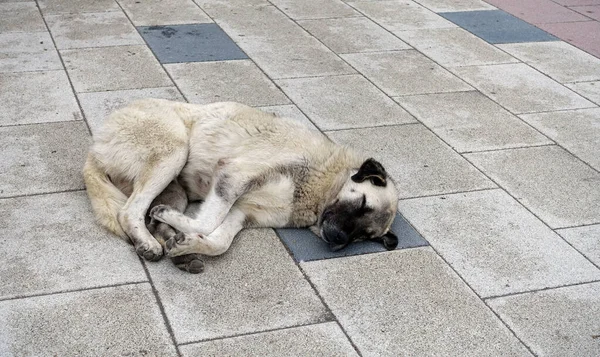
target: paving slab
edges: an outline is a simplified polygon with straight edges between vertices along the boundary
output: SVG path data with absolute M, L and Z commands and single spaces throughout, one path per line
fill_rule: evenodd
M 159 0 L 147 0 L 143 1 L 135 0 L 118 0 L 123 9 L 131 20 L 135 26 L 171 25 L 182 24 L 209 23 L 213 21 L 191 0 L 171 0 L 167 2 Z
M 516 15 L 523 20 L 533 24 L 547 23 L 584 21 L 588 20 L 588 18 L 576 12 L 558 4 L 550 0 L 529 0 L 525 2 L 518 0 L 486 0 L 491 4 L 503 10 Z
M 172 86 L 173 84 L 151 52 L 146 46 L 117 46 L 113 47 L 78 49 L 61 51 L 64 62 L 76 92 L 88 92 Z
M 585 109 L 544 113 L 521 115 L 520 117 L 576 156 L 598 170 L 600 170 L 600 108 L 593 108 L 591 109 Z
M 328 18 L 339 17 L 360 16 L 360 14 L 340 0 L 305 0 L 301 1 L 291 0 L 271 0 L 270 2 L 277 7 L 292 19 L 305 19 Z
M 395 98 L 401 105 L 458 152 L 468 152 L 547 144 L 553 143 L 549 139 L 479 92 L 466 92 L 446 93 L 399 97 Z
M 3 237 L 2 244 L 5 251 L 11 253 L 0 258 L 0 276 L 4 277 L 0 300 L 4 299 L 132 282 L 147 281 L 146 276 L 132 246 L 106 231 L 95 223 L 87 195 L 83 192 L 68 192 L 54 194 L 4 199 L 0 199 L 0 231 Z
M 301 78 L 275 81 L 281 88 L 315 123 L 322 130 L 329 130 L 368 127 L 382 125 L 389 125 L 416 122 L 414 118 L 361 75 L 349 75 L 345 76 Z
M 391 32 L 395 33 L 401 31 L 430 28 L 440 28 L 455 27 L 457 26 L 447 20 L 413 1 L 395 0 L 391 1 L 367 1 L 349 2 L 347 3 L 356 9 Z
M 275 331 L 211 341 L 197 344 L 185 345 L 180 348 L 184 357 L 198 356 L 229 357 L 245 356 L 250 357 L 264 357 L 289 356 L 292 350 L 295 356 L 307 356 L 336 357 L 340 356 L 353 357 L 358 356 L 343 332 L 335 322 L 304 326 Z
M 547 111 L 573 109 L 594 107 L 595 105 L 525 64 L 505 64 L 485 66 L 457 67 L 451 69 L 454 73 L 478 89 L 483 93 L 513 113 L 518 114 Z
M 518 60 L 486 42 L 464 30 L 459 28 L 447 28 L 443 29 L 429 29 L 410 31 L 403 31 L 398 33 L 399 37 L 424 54 L 439 64 L 445 67 L 479 65 L 506 63 L 517 62 Z
M 600 329 L 600 319 L 596 318 L 600 315 L 600 283 L 594 283 L 500 298 L 488 300 L 488 303 L 535 354 L 541 356 L 570 356 L 593 357 L 600 355 L 600 343 L 597 336 Z
M 566 86 L 586 98 L 599 105 L 600 105 L 600 81 L 593 81 L 589 82 L 583 82 L 566 84 Z
M 451 195 L 403 200 L 399 204 L 399 209 L 436 250 L 481 297 L 488 297 L 591 281 L 600 279 L 600 270 L 592 264 L 543 223 L 502 190 L 487 190 L 478 192 L 462 193 Z
M 528 352 L 511 333 L 443 261 L 430 248 L 416 248 L 407 250 L 370 255 L 301 263 L 302 267 L 363 356 L 415 356 L 430 355 L 493 356 L 529 356 Z
M 225 255 L 205 259 L 206 265 L 203 274 L 195 275 L 180 271 L 167 261 L 160 264 L 148 264 L 148 268 L 163 304 L 178 343 L 197 342 L 203 340 L 257 332 L 320 322 L 331 321 L 331 316 L 293 261 L 273 231 L 268 229 L 243 230 Z
M 259 109 L 272 113 L 280 117 L 289 118 L 297 121 L 309 128 L 316 130 L 318 129 L 306 116 L 302 111 L 300 111 L 296 105 L 291 104 L 289 105 L 267 106 L 259 107 Z
M 161 63 L 199 62 L 244 59 L 249 58 L 231 39 L 219 26 L 213 23 L 197 24 L 141 27 L 138 28 L 141 34 L 153 52 Z
M 404 198 L 474 190 L 497 187 L 493 183 L 459 155 L 423 126 L 418 124 L 412 125 L 407 125 L 348 130 L 330 132 L 326 133 L 333 141 L 351 146 L 379 160 L 395 180 L 398 188 L 400 198 Z
M 600 21 L 582 21 L 580 22 L 571 22 L 555 23 L 539 24 L 538 26 L 544 30 L 585 51 L 597 57 L 600 57 Z
M 557 230 L 557 233 L 561 235 L 565 240 L 571 244 L 589 259 L 598 266 L 600 266 L 600 225 L 592 225 L 588 226 L 585 226 L 573 228 Z
M 466 154 L 467 158 L 552 228 L 562 228 L 600 222 L 600 174 L 558 146 L 545 146 Z
M 600 59 L 593 56 L 565 42 L 559 41 L 553 42 L 527 43 L 498 45 L 499 47 L 509 53 L 561 83 L 571 82 L 592 81 L 600 79 Z
M 192 103 L 204 104 L 222 101 L 236 101 L 252 106 L 262 106 L 284 104 L 290 104 L 289 100 L 251 60 L 236 60 L 232 61 L 203 62 L 174 64 L 167 64 L 165 67 L 188 101 Z
M 381 52 L 348 54 L 340 55 L 388 95 L 395 96 L 472 90 L 473 88 L 434 62 L 415 50 L 405 50 L 393 52 Z
M 574 6 L 568 8 L 579 13 L 595 20 L 600 21 L 600 5 L 592 5 L 590 6 Z
M 97 47 L 144 44 L 143 40 L 122 12 L 118 12 L 107 12 L 72 14 L 46 15 L 45 17 L 58 49 Z
M 495 7 L 483 1 L 479 0 L 416 0 L 416 2 L 432 11 L 437 12 L 463 11 L 486 10 L 496 9 Z
M 101 127 L 108 115 L 118 108 L 123 107 L 136 100 L 148 98 L 156 98 L 180 101 L 185 101 L 176 87 L 163 87 L 159 88 L 150 88 L 126 90 L 82 93 L 78 94 L 79 100 L 92 134 L 95 135 Z
M 297 21 L 301 26 L 322 42 L 333 51 L 337 53 L 350 53 L 380 51 L 410 49 L 411 47 L 366 17 L 352 17 L 350 18 L 342 18 L 311 20 Z
M 41 16 L 39 11 L 34 2 L 10 2 L 6 3 L 0 3 L 0 33 L 15 32 L 25 32 L 46 31 L 46 27 Z
M 203 8 L 229 35 L 242 49 L 268 75 L 274 79 L 313 76 L 324 76 L 352 73 L 356 72 L 336 55 L 279 10 L 272 6 L 236 6 L 229 4 L 207 7 Z
M 112 11 L 120 11 L 120 7 L 115 0 L 38 0 L 39 6 L 44 15 L 63 13 L 82 13 L 89 12 Z
M 589 5 L 595 5 L 600 4 L 600 0 L 555 0 L 556 3 L 566 6 Z
M 66 293 L 0 302 L 0 351 L 3 356 L 145 356 L 178 356 L 165 325 L 149 284 L 135 284 L 110 288 Z
M 62 64 L 48 32 L 34 32 L 30 33 L 0 33 L 0 73 L 5 72 L 16 72 L 33 71 L 54 70 L 63 69 Z
M 0 74 L 0 85 L 3 89 L 0 93 L 0 101 L 2 105 L 2 111 L 0 111 L 0 126 L 53 122 L 77 120 L 83 119 L 64 70 L 56 71 L 9 73 Z

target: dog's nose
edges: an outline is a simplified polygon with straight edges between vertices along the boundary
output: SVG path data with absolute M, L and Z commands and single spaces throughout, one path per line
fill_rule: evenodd
M 323 239 L 329 243 L 330 247 L 334 252 L 341 249 L 348 245 L 349 239 L 348 235 L 334 226 L 327 224 L 323 225 Z

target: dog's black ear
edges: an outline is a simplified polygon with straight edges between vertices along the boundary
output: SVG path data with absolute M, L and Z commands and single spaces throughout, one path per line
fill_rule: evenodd
M 370 180 L 373 185 L 385 187 L 387 183 L 387 174 L 385 170 L 381 164 L 372 158 L 368 158 L 360 167 L 358 172 L 350 177 L 353 181 L 358 183 L 363 182 L 366 180 Z

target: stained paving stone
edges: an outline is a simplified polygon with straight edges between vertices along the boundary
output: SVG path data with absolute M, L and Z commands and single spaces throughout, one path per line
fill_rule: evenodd
M 30 125 L 0 127 L 0 148 L 4 154 L 0 164 L 0 170 L 3 174 L 0 178 L 0 197 L 52 192 L 66 190 L 83 189 L 83 183 L 80 172 L 90 142 L 85 124 L 81 120 L 72 122 L 66 122 Z
M 600 3 L 599 5 L 583 6 L 574 6 L 568 8 L 579 13 L 595 20 L 600 21 Z
M 481 297 L 488 297 L 591 281 L 600 279 L 600 271 L 580 254 L 543 223 L 502 190 L 487 190 L 485 191 L 403 200 L 399 204 L 399 209 L 436 250 Z
M 189 102 L 201 104 L 223 101 L 235 101 L 254 106 L 263 106 L 285 104 L 290 104 L 289 100 L 251 60 L 236 60 L 234 61 L 200 62 L 194 63 L 171 64 L 164 65 Z
M 488 0 L 489 3 L 505 11 L 515 15 L 529 23 L 535 24 L 561 22 L 572 22 L 589 20 L 588 18 L 550 0 L 529 0 L 525 2 L 518 0 Z
M 143 1 L 135 0 L 118 0 L 121 5 L 135 26 L 141 26 L 171 25 L 182 24 L 212 23 L 212 20 L 191 0 L 171 0 L 167 2 L 159 0 L 147 0 Z
M 595 103 L 600 105 L 600 81 L 593 81 L 591 82 L 583 82 L 566 84 L 566 86 L 570 88 L 574 91 Z
M 552 228 L 561 228 L 585 224 L 600 223 L 600 174 L 560 147 L 552 146 L 546 146 L 466 154 L 467 158 Z
M 397 101 L 420 121 L 447 143 L 459 152 L 465 152 L 489 150 L 545 144 L 549 144 L 553 142 L 533 129 L 506 110 L 480 93 L 481 92 L 467 92 L 447 93 L 397 97 Z
M 194 24 L 139 27 L 140 32 L 153 52 L 161 63 L 199 62 L 244 59 L 249 58 L 217 24 L 208 23 L 210 24 Z
M 416 2 L 425 7 L 435 12 L 449 12 L 466 11 L 483 10 L 487 10 L 496 9 L 495 7 L 483 1 L 479 0 L 417 0 Z
M 600 59 L 593 56 L 565 42 L 559 41 L 554 42 L 524 43 L 499 45 L 500 48 L 532 66 L 533 67 L 562 83 L 571 82 L 592 81 L 600 79 Z
M 398 36 L 402 39 L 421 52 L 441 65 L 446 67 L 459 66 L 482 65 L 517 62 L 518 60 L 466 31 L 459 28 L 448 28 L 444 29 L 429 29 L 399 32 Z
M 94 92 L 82 93 L 78 94 L 79 100 L 88 124 L 93 135 L 95 135 L 111 112 L 136 100 L 148 98 L 156 98 L 180 101 L 185 101 L 176 87 L 163 87 L 161 88 L 150 88 L 114 91 Z
M 600 29 L 600 21 L 583 21 L 581 22 L 571 22 L 553 23 L 539 24 L 538 26 L 544 30 L 581 49 L 597 57 L 600 57 L 600 43 L 599 39 Z
M 519 62 L 519 64 L 505 64 L 485 66 L 455 67 L 451 69 L 454 73 L 478 89 L 483 93 L 513 113 L 519 114 L 558 110 L 585 108 L 594 107 L 594 104 L 526 65 Z
M 539 130 L 546 135 L 579 158 L 598 170 L 600 170 L 600 134 L 600 108 L 594 108 L 590 109 L 585 109 L 523 115 L 519 116 L 528 123 Z
M 279 105 L 277 106 L 269 106 L 259 107 L 259 109 L 272 113 L 280 117 L 289 118 L 297 121 L 301 123 L 305 126 L 315 130 L 319 129 L 300 111 L 296 105 Z
M 325 44 L 328 48 L 337 53 L 350 53 L 380 51 L 410 49 L 411 47 L 369 19 L 364 17 L 353 17 L 351 18 L 341 18 L 297 21 L 300 25 Z
M 362 76 L 358 75 L 349 75 L 347 76 L 321 77 L 290 79 L 275 81 L 281 88 L 315 123 L 320 129 L 325 130 L 343 129 L 416 122 L 413 117 Z
M 524 21 L 501 10 L 483 10 L 479 11 L 449 12 L 440 13 L 440 15 L 468 31 L 488 42 L 494 44 L 522 42 L 556 41 L 558 39 L 550 34 Z
M 151 52 L 146 46 L 117 46 L 113 47 L 66 50 L 60 51 L 76 92 L 88 92 L 116 90 L 161 87 L 174 85 L 171 81 Z
M 405 50 L 393 52 L 381 52 L 348 54 L 340 55 L 388 95 L 393 96 L 446 92 L 465 91 L 472 90 L 473 88 L 434 62 L 415 50 Z
M 329 18 L 337 17 L 360 16 L 360 14 L 340 0 L 306 0 L 302 1 L 288 0 L 271 0 L 271 3 L 276 6 L 282 11 L 292 18 L 297 20 L 304 19 Z
M 51 37 L 48 32 L 34 32 L 30 33 L 0 33 L 0 73 L 5 72 L 16 72 L 33 71 L 54 70 L 63 69 L 58 53 L 54 47 Z
M 598 266 L 600 266 L 600 225 L 592 225 L 558 230 L 557 233 L 561 235 L 565 240 L 571 244 L 589 259 Z
M 568 356 L 593 357 L 600 355 L 600 343 L 597 336 L 600 329 L 600 319 L 596 318 L 600 315 L 600 283 L 593 283 L 525 294 L 487 300 L 489 305 L 507 324 L 537 356 L 553 356 L 557 357 Z
M 119 5 L 117 4 L 115 0 L 39 0 L 38 2 L 40 8 L 45 15 L 49 14 L 68 13 L 100 12 L 101 11 L 120 11 Z
M 144 356 L 148 355 L 161 356 L 178 356 L 165 325 L 149 284 L 136 284 L 116 287 L 35 297 L 29 299 L 4 301 L 0 302 L 0 338 L 3 342 L 0 346 L 0 355 L 7 356 Z
M 96 224 L 87 196 L 84 192 L 69 192 L 36 196 L 4 199 L 0 200 L 0 229 L 3 249 L 10 253 L 0 258 L 0 276 L 4 277 L 0 300 L 32 295 L 134 282 L 147 281 L 146 276 L 131 245 L 112 235 Z
M 205 271 L 199 275 L 194 275 L 180 271 L 168 261 L 157 264 L 148 264 L 148 268 L 163 304 L 178 343 L 196 342 L 201 340 L 224 337 L 313 323 L 329 321 L 333 318 L 323 305 L 272 230 L 264 229 L 252 229 L 241 232 L 228 252 L 221 256 L 205 259 L 206 264 Z
M 363 356 L 413 356 L 430 355 L 493 356 L 530 356 L 526 349 L 446 264 L 430 248 L 416 248 L 373 255 L 364 255 L 345 258 L 300 263 L 304 270 Z
M 5 73 L 0 73 L 0 101 L 2 105 L 0 112 L 0 126 L 65 121 L 78 120 L 82 119 L 75 97 L 71 89 L 65 72 L 61 70 L 56 71 Z
M 183 356 L 190 357 L 194 356 L 233 357 L 241 356 L 254 357 L 265 357 L 288 356 L 292 352 L 297 356 L 311 356 L 334 357 L 342 356 L 351 357 L 358 356 L 342 330 L 333 322 L 297 327 L 288 329 L 217 340 L 195 344 L 180 346 Z
M 327 134 L 333 141 L 351 146 L 380 161 L 394 179 L 398 188 L 400 198 L 404 198 L 490 188 L 497 186 L 487 178 L 422 125 L 402 125 L 385 127 L 348 130 L 327 132 Z
M 0 33 L 15 32 L 25 32 L 46 31 L 45 25 L 37 7 L 34 2 L 8 2 L 6 3 L 0 3 Z
M 387 251 L 384 246 L 380 243 L 372 241 L 364 241 L 354 242 L 340 251 L 332 251 L 327 244 L 308 229 L 293 229 L 276 229 L 277 233 L 294 257 L 296 261 L 300 262 L 342 257 Z M 398 213 L 391 227 L 391 231 L 395 233 L 399 240 L 397 249 L 402 249 L 427 246 L 428 242 L 422 238 L 418 232 Z

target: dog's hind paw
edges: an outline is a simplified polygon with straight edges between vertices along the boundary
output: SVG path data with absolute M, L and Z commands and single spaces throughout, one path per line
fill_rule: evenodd
M 157 241 L 157 245 L 140 244 L 135 247 L 137 254 L 145 259 L 149 261 L 157 261 L 161 259 L 163 255 L 163 248 Z
M 160 205 L 157 205 L 151 209 L 149 215 L 151 218 L 162 222 L 163 220 L 162 218 L 165 212 L 172 210 L 172 209 L 174 209 L 167 205 L 162 204 L 158 204 Z
M 172 262 L 174 263 L 176 267 L 183 271 L 186 271 L 190 273 L 195 274 L 201 273 L 204 269 L 204 263 L 199 254 L 186 254 L 188 255 L 183 255 L 171 258 Z

